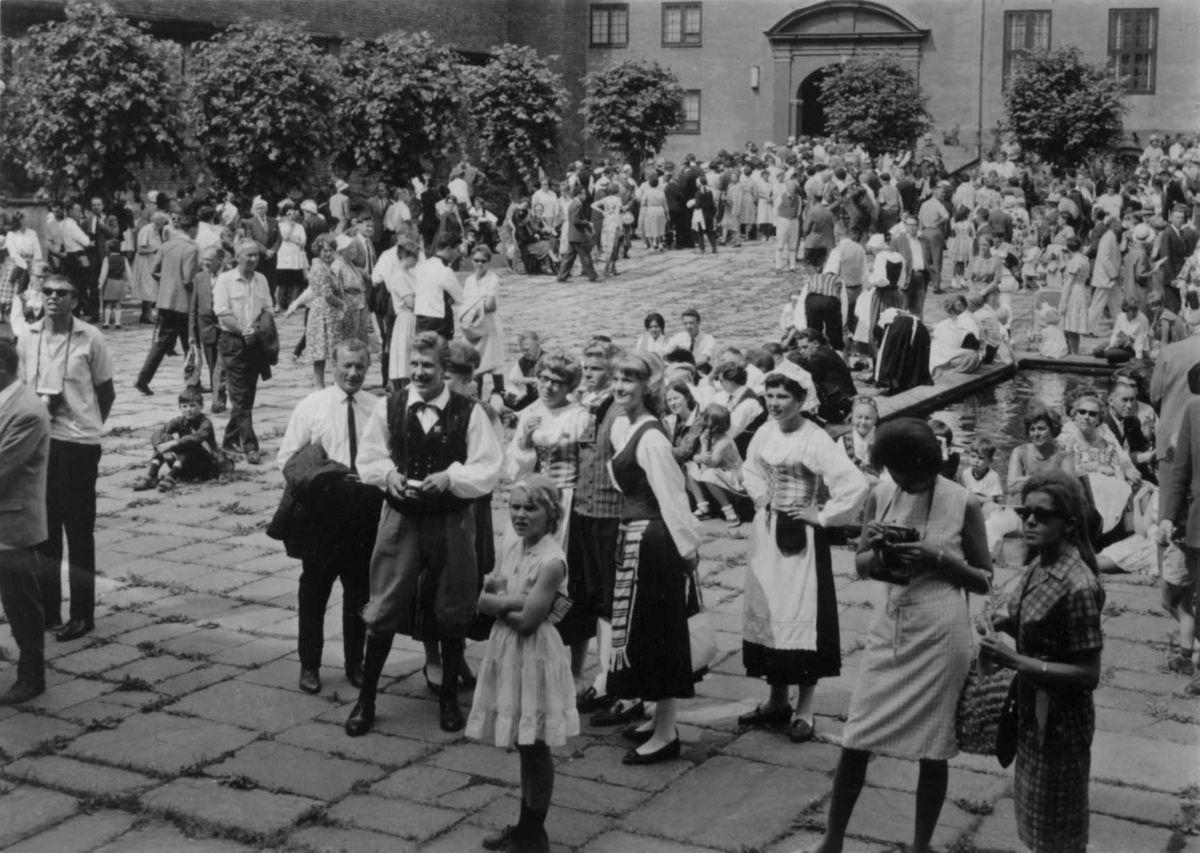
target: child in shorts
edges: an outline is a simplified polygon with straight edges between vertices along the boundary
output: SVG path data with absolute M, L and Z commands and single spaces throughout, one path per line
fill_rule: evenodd
M 164 424 L 152 439 L 154 454 L 147 475 L 136 481 L 133 488 L 136 492 L 157 488 L 161 492 L 171 491 L 181 477 L 203 480 L 216 476 L 220 452 L 215 441 L 215 432 L 211 421 L 203 413 L 203 396 L 197 388 L 189 387 L 179 394 L 180 416 Z M 159 474 L 165 466 L 168 472 L 160 479 Z

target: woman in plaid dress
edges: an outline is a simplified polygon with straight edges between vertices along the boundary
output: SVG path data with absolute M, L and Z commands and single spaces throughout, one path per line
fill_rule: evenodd
M 840 851 L 873 752 L 920 762 L 913 839 L 909 851 L 927 853 L 948 786 L 948 760 L 958 753 L 955 730 L 956 706 L 970 666 L 970 622 L 963 590 L 983 594 L 990 588 L 991 566 L 982 511 L 964 487 L 940 476 L 941 446 L 927 422 L 905 417 L 880 426 L 872 452 L 872 465 L 886 468 L 893 482 L 881 481 L 867 500 L 856 562 L 859 577 L 886 579 L 886 604 L 875 611 L 843 734 L 843 749 L 835 776 L 825 836 L 817 851 Z M 897 525 L 916 530 L 916 540 L 907 545 L 886 536 L 886 526 Z
M 1094 730 L 1093 692 L 1099 681 L 1102 645 L 1101 617 L 1105 596 L 1098 578 L 1095 555 L 1087 535 L 1084 513 L 1087 503 L 1078 479 L 1059 471 L 1035 476 L 1022 488 L 1023 506 L 1016 509 L 1024 520 L 1024 540 L 1037 554 L 1010 602 L 1008 614 L 994 613 L 991 627 L 1015 637 L 1015 651 L 990 632 L 981 639 L 982 655 L 1016 672 L 1019 722 L 1015 777 L 1015 803 L 1019 837 L 1034 853 L 1072 853 L 1086 850 L 1088 843 L 1088 792 L 1091 742 Z

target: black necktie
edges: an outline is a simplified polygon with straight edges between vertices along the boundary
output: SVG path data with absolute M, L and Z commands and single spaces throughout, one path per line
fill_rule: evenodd
M 358 442 L 356 428 L 356 421 L 354 409 L 354 396 L 351 394 L 347 396 L 347 425 L 349 445 L 350 464 L 349 466 L 352 470 L 356 470 L 356 460 L 358 448 Z

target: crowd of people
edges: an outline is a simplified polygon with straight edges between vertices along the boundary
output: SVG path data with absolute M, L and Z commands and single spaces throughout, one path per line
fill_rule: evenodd
M 0 592 L 21 653 L 17 682 L 0 701 L 19 705 L 45 690 L 44 630 L 70 642 L 93 630 L 95 491 L 102 429 L 116 399 L 104 328 L 121 326 L 121 303 L 135 298 L 155 333 L 134 386 L 143 396 L 170 352 L 187 351 L 178 416 L 155 434 L 149 469 L 135 487 L 172 490 L 180 479 L 213 476 L 237 458 L 262 462 L 252 417 L 257 389 L 280 355 L 275 315 L 307 314 L 295 355 L 311 364 L 313 391 L 295 408 L 276 457 L 286 485 L 268 532 L 300 560 L 299 689 L 319 694 L 325 610 L 335 581 L 342 582 L 345 677 L 360 692 L 344 730 L 359 738 L 374 728 L 378 686 L 396 633 L 421 641 L 441 729 L 520 750 L 522 793 L 518 822 L 483 842 L 488 849 L 544 851 L 554 772 L 549 750 L 578 733 L 582 713 L 596 726 L 620 726 L 634 767 L 678 758 L 677 710 L 712 662 L 698 633 L 700 519 L 749 526 L 741 664 L 769 690 L 737 724 L 779 730 L 796 745 L 815 738 L 818 682 L 842 671 L 831 545 L 852 533 L 857 574 L 884 584 L 848 713 L 822 850 L 840 850 L 873 752 L 920 761 L 912 850 L 927 850 L 947 791 L 958 698 L 968 677 L 972 631 L 980 633 L 983 660 L 1018 673 L 1017 823 L 1032 850 L 1085 850 L 1093 690 L 1100 679 L 1102 576 L 1150 547 L 1163 562 L 1163 604 L 1180 622 L 1179 645 L 1165 669 L 1191 677 L 1200 532 L 1187 507 L 1200 434 L 1200 261 L 1193 225 L 1200 155 L 1168 159 L 1148 149 L 1141 169 L 1098 193 L 1088 171 L 1061 177 L 1019 168 L 1004 154 L 961 182 L 948 179 L 928 141 L 915 153 L 877 158 L 827 140 L 791 140 L 699 161 L 651 163 L 637 182 L 632 167 L 577 163 L 555 193 L 549 180 L 497 216 L 478 197 L 484 176 L 466 160 L 437 188 L 430 174 L 359 200 L 339 178 L 328 201 L 247 199 L 150 196 L 151 211 L 55 203 L 44 245 L 17 215 L 9 219 L 0 306 L 16 337 L 0 341 L 0 476 L 16 488 L 14 524 L 0 526 Z M 773 241 L 777 271 L 806 273 L 761 347 L 722 347 L 695 307 L 681 311 L 678 334 L 654 311 L 636 342 L 595 335 L 575 351 L 546 351 L 534 330 L 519 335 L 520 358 L 507 366 L 499 264 L 569 278 L 577 258 L 587 278 L 616 275 L 637 240 L 649 251 L 734 249 L 750 240 Z M 965 468 L 946 424 L 906 418 L 880 423 L 877 398 L 859 393 L 859 381 L 887 394 L 1010 357 L 1011 293 L 1060 286 L 1064 343 L 1103 336 L 1096 355 L 1118 365 L 1107 394 L 1079 393 L 1061 413 L 1039 403 L 1024 412 L 1029 443 L 1010 450 L 1004 483 L 992 444 L 972 442 Z M 965 593 L 987 594 L 1002 540 L 1020 533 L 1030 561 L 1008 608 L 972 626 Z M 71 618 L 61 623 L 63 535 L 70 555 Z M 493 531 L 492 494 L 511 481 L 503 530 Z M 945 294 L 946 320 L 925 327 L 926 294 Z M 222 442 L 203 410 L 207 382 L 214 414 L 231 409 Z M 478 673 L 466 665 L 466 641 L 487 641 Z M 374 363 L 383 379 L 379 395 L 367 390 Z M 459 706 L 462 688 L 475 690 L 468 713 Z M 1055 336 L 1046 311 L 1042 346 Z

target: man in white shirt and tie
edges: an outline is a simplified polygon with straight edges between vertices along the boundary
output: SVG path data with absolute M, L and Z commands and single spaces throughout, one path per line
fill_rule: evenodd
M 305 482 L 299 468 L 308 468 L 316 461 L 303 455 L 306 448 L 319 447 L 329 463 L 345 466 L 344 476 L 324 477 L 301 494 L 293 493 L 303 506 L 306 515 L 289 552 L 299 551 L 303 568 L 299 581 L 299 623 L 300 689 L 311 694 L 321 692 L 320 670 L 324 640 L 324 618 L 335 579 L 341 581 L 343 591 L 342 626 L 345 675 L 354 687 L 362 686 L 362 663 L 366 630 L 360 614 L 369 599 L 369 568 L 384 495 L 380 489 L 361 483 L 357 474 L 357 461 L 364 431 L 380 399 L 361 390 L 371 362 L 367 343 L 352 338 L 341 341 L 334 352 L 334 384 L 308 395 L 294 410 L 279 449 L 277 465 L 288 474 L 289 483 Z M 292 471 L 287 466 L 294 458 L 298 463 Z
M 716 342 L 712 335 L 701 331 L 700 327 L 701 319 L 699 312 L 694 308 L 687 308 L 682 312 L 681 320 L 685 330 L 672 337 L 671 342 L 671 349 L 685 349 L 691 352 L 695 358 L 695 364 L 712 363 L 716 354 Z
M 481 582 L 475 548 L 477 500 L 493 491 L 503 467 L 503 451 L 483 409 L 475 401 L 449 390 L 444 379 L 451 354 L 446 340 L 430 332 L 416 334 L 409 356 L 410 384 L 393 393 L 376 407 L 365 429 L 357 466 L 363 482 L 385 490 L 386 497 L 370 566 L 370 600 L 362 614 L 368 630 L 362 690 L 345 727 L 350 736 L 366 735 L 374 722 L 377 685 L 396 632 L 441 645 L 440 726 L 446 732 L 460 731 L 466 724 L 458 704 L 458 680 L 464 672 L 464 639 L 473 619 Z

